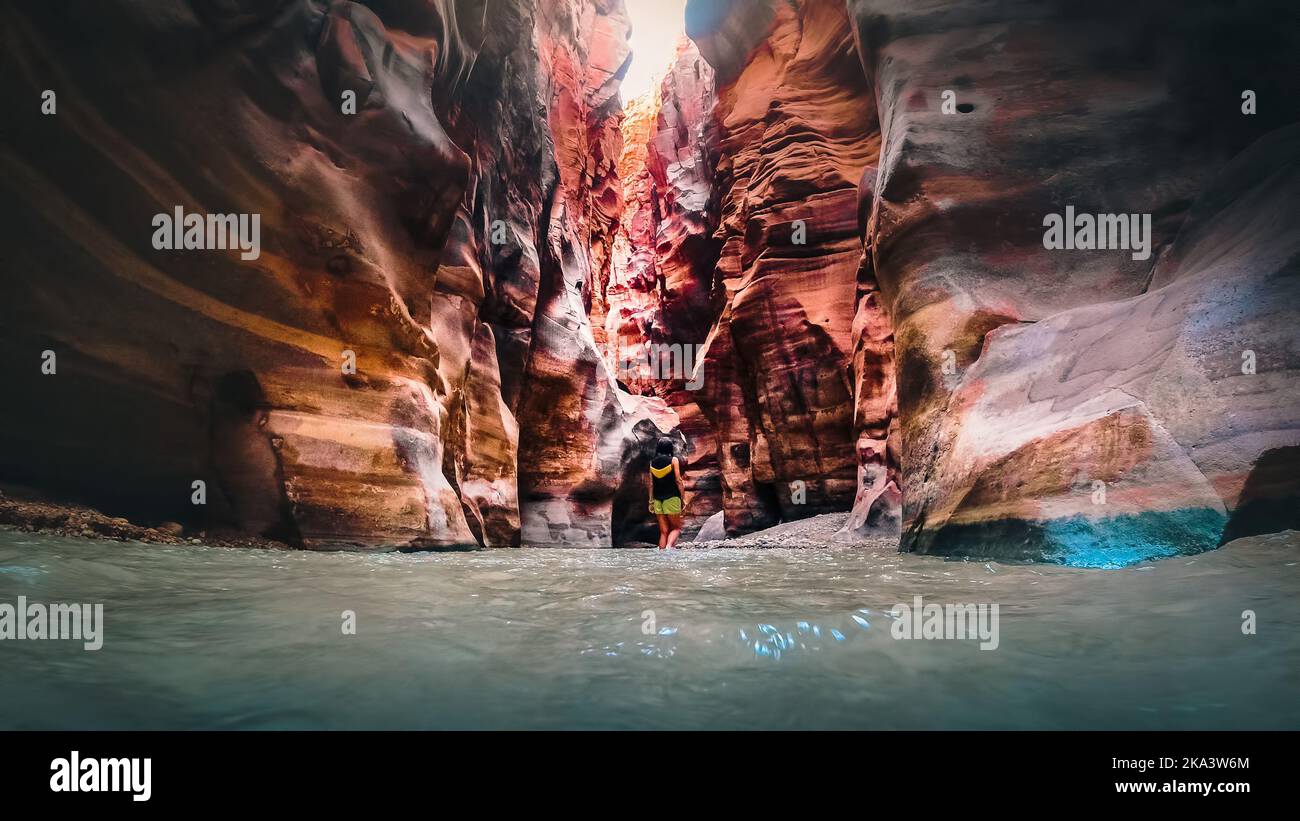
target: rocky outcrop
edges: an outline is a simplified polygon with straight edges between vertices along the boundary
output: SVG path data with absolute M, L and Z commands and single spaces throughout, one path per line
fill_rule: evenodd
M 4 403 L 0 463 L 3 477 L 140 519 L 259 533 L 309 547 L 427 547 L 519 544 L 521 529 L 542 542 L 611 543 L 610 515 L 624 478 L 609 461 L 628 458 L 640 439 L 673 429 L 672 413 L 622 393 L 601 364 L 584 314 L 619 211 L 616 85 L 626 59 L 626 19 L 618 0 L 510 0 L 491 7 L 451 0 L 191 2 L 177 4 L 96 3 L 70 15 L 38 4 L 10 11 L 4 33 L 4 104 L 13 114 L 0 155 L 10 216 L 0 226 L 9 254 L 0 338 L 6 379 L 23 401 Z M 260 255 L 223 250 L 159 250 L 151 244 L 152 218 L 180 207 L 186 213 L 259 215 Z M 40 113 L 46 89 L 57 95 L 56 113 Z
M 1286 282 L 1287 249 L 1267 250 L 1292 228 L 1279 216 L 1293 213 L 1280 178 L 1244 182 L 1244 169 L 1261 163 L 1246 156 L 1228 170 L 1253 205 L 1214 217 L 1215 205 L 1237 201 L 1211 182 L 1235 154 L 1288 120 L 1286 105 L 1246 114 L 1247 99 L 1288 100 L 1285 77 L 1296 76 L 1294 43 L 1266 21 L 1287 16 L 1275 3 L 1243 13 L 1211 4 L 1102 5 L 851 2 L 851 26 L 870 91 L 842 77 L 817 111 L 800 110 L 801 92 L 836 74 L 836 48 L 808 48 L 835 43 L 836 4 L 693 0 L 687 11 L 687 30 L 718 76 L 717 161 L 712 182 L 723 244 L 714 282 L 719 314 L 710 331 L 700 403 L 717 439 L 728 531 L 733 534 L 802 514 L 784 498 L 785 484 L 814 475 L 824 510 L 847 506 L 848 470 L 857 468 L 856 494 L 844 535 L 864 536 L 905 526 L 904 550 L 1109 565 L 1212 547 L 1231 534 L 1280 527 L 1293 520 L 1296 438 L 1287 432 L 1297 409 L 1290 323 L 1266 320 L 1274 306 L 1295 303 L 1285 287 L 1250 282 Z M 1070 213 L 1151 215 L 1150 250 L 1049 250 L 1044 244 L 1045 216 Z M 1180 274 L 1184 247 L 1210 248 L 1201 231 L 1238 250 L 1231 266 L 1203 279 Z M 804 327 L 841 330 L 819 337 L 781 323 L 786 298 L 854 309 Z M 806 252 L 791 241 L 797 208 L 825 219 Z M 864 255 L 851 254 L 832 220 L 855 213 Z M 1244 333 L 1270 352 L 1265 374 Z M 827 363 L 847 379 L 845 395 L 836 393 Z M 1285 162 L 1280 142 L 1253 149 Z M 819 282 L 797 279 L 810 258 Z M 791 360 L 797 379 L 781 383 Z M 1245 327 L 1230 332 L 1229 314 Z
M 771 0 L 688 0 L 685 12 L 685 26 L 687 34 L 716 73 L 719 86 L 731 84 L 750 63 L 756 49 L 760 47 L 773 28 L 777 5 Z
M 864 269 L 857 187 L 865 169 L 875 164 L 878 150 L 872 95 L 862 76 L 843 5 L 832 0 L 807 0 L 793 3 L 693 2 L 687 6 L 687 31 L 718 72 L 716 196 L 720 215 L 717 236 L 722 245 L 713 285 L 720 313 L 706 340 L 699 404 L 717 436 L 727 531 L 733 535 L 789 519 L 849 508 L 858 495 L 865 520 L 889 483 L 887 447 L 892 392 L 887 385 L 891 339 L 869 271 Z M 855 384 L 855 356 L 860 375 L 872 385 Z M 890 516 L 877 514 L 873 521 L 885 529 Z
M 849 3 L 863 63 L 877 95 L 882 143 L 877 175 L 864 182 L 871 267 L 894 322 L 901 429 L 905 551 L 1037 559 L 1106 566 L 1216 546 L 1229 519 L 1250 529 L 1243 489 L 1258 475 L 1259 511 L 1279 512 L 1297 494 L 1275 462 L 1295 461 L 1298 349 L 1295 325 L 1282 317 L 1296 306 L 1294 135 L 1264 136 L 1291 117 L 1284 104 L 1245 114 L 1245 97 L 1283 102 L 1296 71 L 1295 31 L 1274 25 L 1288 13 L 1278 3 L 1229 8 L 1212 3 L 1078 4 L 1064 2 L 914 3 L 854 0 Z M 1131 246 L 1104 250 L 1050 250 L 1047 216 L 1077 214 L 1150 216 L 1149 251 Z M 1224 170 L 1231 157 L 1254 142 L 1258 145 Z
M 846 537 L 896 533 L 899 527 L 892 326 L 862 244 L 869 210 L 859 207 L 857 185 L 878 154 L 873 100 L 861 73 L 845 11 L 836 2 L 734 2 L 690 2 L 685 23 L 692 42 L 682 45 L 656 99 L 629 106 L 623 176 L 629 193 L 608 294 L 607 336 L 612 361 L 660 362 L 654 351 L 688 352 L 686 374 L 645 373 L 646 367 L 620 370 L 625 382 L 636 392 L 663 396 L 678 413 L 690 449 L 688 479 L 699 483 L 689 512 L 698 524 L 721 505 L 727 532 L 736 535 L 780 521 L 854 508 Z
M 717 222 L 713 198 L 713 153 L 717 138 L 713 120 L 715 78 L 691 42 L 683 40 L 658 92 L 631 102 L 624 125 L 625 151 L 621 163 L 627 202 L 616 239 L 615 263 L 603 297 L 609 308 L 606 331 L 612 361 L 641 359 L 648 354 L 639 347 L 651 343 L 683 345 L 701 343 L 715 315 L 709 300 L 713 269 L 719 250 L 713 235 Z M 634 388 L 646 393 L 662 393 L 669 375 L 648 373 L 646 369 L 625 367 L 623 376 Z

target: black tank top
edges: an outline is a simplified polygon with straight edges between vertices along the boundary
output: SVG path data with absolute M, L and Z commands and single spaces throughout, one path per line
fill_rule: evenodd
M 656 500 L 664 500 L 679 496 L 679 492 L 676 479 L 672 468 L 672 457 L 666 456 L 655 456 L 650 463 L 651 468 L 656 469 L 651 472 L 653 495 Z M 663 476 L 654 475 L 656 471 L 663 471 L 664 468 L 669 468 Z

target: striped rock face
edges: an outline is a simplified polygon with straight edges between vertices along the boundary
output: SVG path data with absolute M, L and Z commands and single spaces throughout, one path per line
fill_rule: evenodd
M 2 403 L 1 476 L 140 519 L 261 533 L 306 547 L 427 547 L 519 544 L 524 529 L 544 543 L 610 544 L 612 508 L 624 476 L 610 464 L 676 424 L 670 411 L 624 393 L 599 362 L 585 310 L 617 217 L 617 82 L 627 58 L 622 4 L 592 0 L 514 0 L 490 5 L 442 0 L 225 2 L 194 0 L 178 3 L 93 2 L 71 15 L 45 3 L 9 10 L 3 36 L 4 106 L 13 113 L 0 154 L 5 199 L 17 206 L 0 226 L 7 254 L 0 334 L 6 381 L 24 401 Z M 260 256 L 213 250 L 160 250 L 150 245 L 152 217 L 185 212 L 260 214 Z M 40 114 L 42 90 L 57 91 L 57 115 Z M 38 370 L 43 350 L 58 354 L 57 377 Z M 191 504 L 195 481 L 207 487 L 206 505 Z
M 714 235 L 717 225 L 712 169 L 716 161 L 715 80 L 712 70 L 691 41 L 683 37 L 660 86 L 625 104 L 624 149 L 618 169 L 627 200 L 615 238 L 613 260 L 600 301 L 605 307 L 604 341 L 607 363 L 619 373 L 619 381 L 635 394 L 662 398 L 676 412 L 685 442 L 684 460 L 686 489 L 691 501 L 684 514 L 688 537 L 722 507 L 717 441 L 697 401 L 697 392 L 712 375 L 699 366 L 715 312 L 711 292 L 719 247 Z M 644 541 L 655 542 L 658 531 L 648 530 L 640 535 Z
M 518 412 L 520 429 L 519 470 L 523 544 L 606 548 L 629 539 L 638 524 L 648 521 L 644 481 L 654 441 L 676 429 L 677 417 L 661 399 L 628 394 L 603 356 L 602 286 L 609 278 L 614 237 L 624 205 L 617 165 L 623 149 L 618 81 L 628 61 L 628 21 L 620 2 L 571 3 L 541 2 L 538 11 L 538 42 L 547 83 L 538 108 L 545 112 L 556 159 L 557 181 L 542 214 L 545 226 L 539 238 L 541 279 Z
M 726 526 L 734 534 L 792 519 L 851 507 L 857 495 L 863 521 L 887 483 L 886 447 L 892 408 L 892 390 L 874 391 L 892 370 L 889 323 L 869 347 L 860 344 L 870 322 L 858 310 L 879 312 L 871 273 L 864 265 L 857 187 L 865 169 L 875 164 L 879 148 L 871 91 L 862 75 L 842 3 L 811 0 L 793 3 L 691 1 L 687 8 L 687 30 L 717 74 L 715 194 L 721 247 L 713 285 L 720 313 L 705 342 L 704 383 L 697 399 L 717 438 Z M 864 392 L 855 383 L 855 347 L 860 354 L 858 374 L 873 367 L 880 381 Z
M 901 423 L 905 551 L 1037 559 L 1105 567 L 1215 547 L 1227 531 L 1241 536 L 1269 526 L 1297 492 L 1279 478 L 1295 460 L 1300 335 L 1291 315 L 1297 306 L 1294 135 L 1269 133 L 1287 121 L 1286 106 L 1247 114 L 1243 89 L 1280 101 L 1295 70 L 1295 44 L 1268 21 L 1281 9 L 1266 3 L 1230 13 L 1212 3 L 968 3 L 853 0 L 849 5 L 863 63 L 878 98 L 882 149 L 871 198 L 867 246 L 894 324 Z M 1129 225 L 1149 229 L 1143 249 L 1135 236 L 1053 243 L 1045 229 L 1067 213 L 1136 218 Z
M 0 480 L 151 524 L 181 522 L 191 532 L 258 534 L 303 548 L 422 548 L 530 545 L 610 546 L 655 538 L 645 505 L 648 453 L 669 436 L 687 465 L 688 523 L 735 535 L 821 513 L 851 511 L 840 539 L 900 533 L 903 551 L 1110 566 L 1209 549 L 1230 538 L 1300 527 L 1300 290 L 1294 78 L 1300 75 L 1300 39 L 1289 0 L 1231 4 L 1208 0 L 689 0 L 682 41 L 658 91 L 623 108 L 618 88 L 631 60 L 623 0 L 104 0 L 70 11 L 54 2 L 8 8 L 0 38 L 4 284 L 0 310 Z

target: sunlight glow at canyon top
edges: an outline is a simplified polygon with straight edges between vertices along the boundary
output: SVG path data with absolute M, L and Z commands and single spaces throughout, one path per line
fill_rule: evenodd
M 629 43 L 633 51 L 633 59 L 622 85 L 622 99 L 626 102 L 642 95 L 659 84 L 673 58 L 677 44 L 685 30 L 684 21 L 686 0 L 625 0 L 632 27 Z

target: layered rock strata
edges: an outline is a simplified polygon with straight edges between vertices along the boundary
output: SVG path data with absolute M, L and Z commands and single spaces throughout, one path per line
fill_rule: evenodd
M 12 10 L 4 34 L 4 106 L 13 113 L 0 154 L 8 215 L 0 227 L 9 253 L 0 336 L 7 382 L 22 401 L 4 403 L 0 450 L 2 477 L 140 519 L 259 533 L 307 547 L 438 547 L 519 544 L 522 532 L 542 543 L 611 544 L 611 515 L 624 480 L 612 460 L 629 461 L 643 440 L 673 430 L 673 416 L 659 403 L 624 395 L 600 361 L 584 311 L 621 205 L 612 165 L 618 154 L 616 87 L 627 57 L 625 13 L 615 0 L 515 0 L 492 5 L 444 0 L 192 2 L 176 4 L 95 3 L 72 15 L 49 3 Z M 151 240 L 154 218 L 180 209 L 189 215 L 258 215 L 260 252 L 253 258 L 236 250 L 159 250 Z M 41 113 L 46 90 L 56 96 L 54 113 Z
M 785 520 L 848 508 L 857 501 L 862 521 L 887 530 L 895 517 L 883 509 L 898 503 L 896 489 L 882 496 L 892 480 L 887 443 L 892 414 L 890 325 L 864 260 L 857 187 L 865 169 L 875 165 L 879 147 L 871 88 L 864 81 L 843 5 L 832 0 L 785 3 L 692 1 L 687 7 L 687 31 L 717 73 L 715 196 L 719 214 L 716 236 L 721 245 L 713 286 L 719 314 L 704 344 L 704 383 L 697 400 L 717 439 L 727 533 L 737 534 Z
M 15 6 L 0 33 L 0 102 L 9 113 L 0 147 L 6 298 L 0 305 L 0 367 L 11 400 L 0 404 L 0 480 L 173 531 L 243 534 L 311 548 L 451 548 L 526 544 L 604 546 L 654 540 L 645 504 L 646 457 L 656 438 L 672 436 L 687 461 L 691 526 L 736 535 L 784 521 L 850 509 L 843 540 L 901 532 L 904 551 L 1111 566 L 1207 549 L 1233 538 L 1300 526 L 1300 355 L 1295 96 L 1300 40 L 1291 3 L 848 0 L 690 0 L 683 41 L 657 94 L 622 107 L 617 88 L 631 56 L 621 0 L 190 0 L 172 4 L 108 0 L 69 11 L 58 3 Z
M 690 41 L 683 39 L 659 89 L 629 103 L 623 127 L 625 148 L 620 167 L 627 202 L 615 240 L 613 264 L 604 292 L 606 357 L 624 385 L 637 394 L 661 397 L 677 413 L 685 444 L 683 459 L 689 504 L 685 513 L 688 536 L 721 507 L 717 441 L 695 398 L 708 375 L 700 366 L 702 347 L 716 313 L 710 296 L 719 247 L 714 235 L 717 225 L 712 173 L 715 160 L 714 73 Z
M 1210 3 L 914 2 L 852 0 L 849 5 L 861 56 L 878 102 L 882 144 L 877 174 L 862 187 L 871 204 L 868 233 L 871 265 L 894 323 L 901 427 L 904 550 L 1109 566 L 1216 546 L 1229 523 L 1251 530 L 1247 486 L 1258 486 L 1258 510 L 1276 513 L 1297 493 L 1280 478 L 1296 453 L 1297 377 L 1296 292 L 1291 137 L 1268 134 L 1293 117 L 1296 28 L 1276 25 L 1291 14 L 1280 3 L 1230 7 Z M 1052 220 L 1087 214 L 1095 227 L 1063 249 L 1047 234 Z

